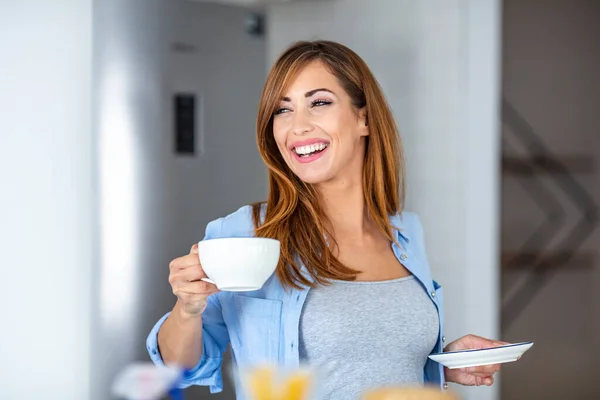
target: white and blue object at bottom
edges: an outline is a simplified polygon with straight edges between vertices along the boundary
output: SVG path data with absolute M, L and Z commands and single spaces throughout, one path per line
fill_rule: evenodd
M 185 373 L 184 369 L 172 366 L 158 366 L 152 363 L 136 363 L 128 366 L 117 376 L 113 384 L 112 391 L 113 395 L 124 400 L 159 400 L 167 396 L 172 400 L 183 400 L 183 391 L 177 388 Z

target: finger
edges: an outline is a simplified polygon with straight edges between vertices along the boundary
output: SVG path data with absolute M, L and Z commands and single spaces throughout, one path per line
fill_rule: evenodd
M 484 372 L 477 372 L 473 373 L 469 373 L 468 375 L 473 377 L 476 378 L 483 378 L 481 379 L 493 377 L 493 374 L 488 373 Z
M 477 342 L 475 343 L 483 342 L 488 343 L 493 341 L 491 340 L 486 338 L 478 335 L 473 334 L 469 334 L 464 336 L 465 340 L 469 341 L 470 342 Z
M 491 386 L 494 382 L 494 378 L 490 377 L 474 377 L 474 379 L 469 381 L 469 384 L 466 385 L 475 386 Z
M 198 254 L 198 244 L 194 244 L 191 248 L 190 250 L 190 254 Z
M 483 378 L 479 377 L 469 374 L 459 373 L 455 370 L 457 372 L 447 375 L 447 381 L 457 383 L 464 386 L 478 386 Z
M 199 293 L 191 293 L 180 291 L 174 292 L 175 296 L 185 304 L 191 304 L 203 302 L 207 301 L 210 296 L 215 294 L 219 292 L 218 289 L 210 292 L 198 294 Z
M 467 344 L 468 348 L 473 348 L 477 349 L 486 348 L 490 348 L 507 345 L 511 343 L 501 341 L 489 339 L 475 335 L 471 334 L 465 337 L 465 344 Z
M 492 341 L 476 335 L 472 334 L 468 334 L 452 342 L 447 345 L 445 351 L 458 351 L 468 349 L 480 349 L 490 347 L 492 347 Z
M 187 268 L 196 265 L 200 265 L 200 261 L 198 255 L 189 253 L 189 254 L 175 259 L 169 264 L 170 270 L 175 270 Z
M 482 376 L 490 376 L 499 371 L 500 367 L 500 364 L 492 364 L 494 365 L 490 365 L 471 367 L 465 368 L 464 367 L 463 372 L 470 374 Z
M 478 371 L 466 372 L 464 373 L 472 376 L 481 377 L 485 378 L 486 377 L 490 377 L 494 374 L 486 371 Z
M 484 365 L 465 368 L 464 369 L 465 372 L 470 373 L 474 373 L 476 372 L 481 373 L 485 372 L 488 373 L 492 373 L 497 372 L 500 368 L 501 364 L 491 364 L 489 365 Z
M 177 295 L 185 294 L 190 295 L 206 295 L 216 293 L 218 290 L 215 285 L 204 281 L 196 281 L 194 282 L 189 282 L 180 284 L 174 289 L 174 293 Z
M 198 281 L 203 278 L 207 277 L 200 265 L 195 265 L 193 266 L 179 270 L 173 273 L 172 278 L 173 281 L 178 281 L 189 282 Z

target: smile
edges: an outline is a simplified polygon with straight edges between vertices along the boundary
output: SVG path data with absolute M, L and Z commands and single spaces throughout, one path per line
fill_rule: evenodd
M 300 157 L 306 158 L 319 153 L 323 151 L 328 147 L 329 143 L 318 143 L 314 144 L 296 147 L 292 150 Z

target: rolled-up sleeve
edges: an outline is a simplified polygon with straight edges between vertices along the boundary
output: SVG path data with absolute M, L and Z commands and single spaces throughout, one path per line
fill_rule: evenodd
M 202 355 L 197 365 L 185 373 L 178 387 L 185 388 L 194 385 L 209 386 L 211 393 L 221 392 L 223 388 L 222 374 L 221 370 L 223 358 L 223 354 L 227 348 L 229 341 L 228 331 L 223 319 L 222 310 L 218 293 L 208 298 L 207 306 L 202 315 L 203 334 L 202 332 L 203 348 Z M 146 344 L 151 360 L 157 365 L 165 365 L 158 347 L 158 332 L 170 314 L 170 312 L 162 317 L 154 326 L 147 338 Z M 217 220 L 208 224 L 205 239 L 218 237 L 221 229 L 221 220 Z
M 223 358 L 223 354 L 227 347 L 229 339 L 225 325 L 222 318 L 222 312 L 216 295 L 212 295 L 209 299 L 207 307 L 203 315 L 203 350 L 201 358 L 196 366 L 185 372 L 184 377 L 180 383 L 179 388 L 185 388 L 194 385 L 209 386 L 211 393 L 221 392 L 223 388 L 222 373 L 221 369 Z M 167 313 L 155 325 L 148 336 L 146 344 L 151 360 L 158 365 L 164 365 L 158 346 L 158 333 L 163 323 L 171 313 Z

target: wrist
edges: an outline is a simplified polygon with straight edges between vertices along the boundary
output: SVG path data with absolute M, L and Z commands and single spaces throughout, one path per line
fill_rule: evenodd
M 206 304 L 199 308 L 196 306 L 194 310 L 190 310 L 183 305 L 178 301 L 173 311 L 177 315 L 177 319 L 182 323 L 186 324 L 187 323 L 196 323 L 202 320 L 202 315 L 206 307 Z

